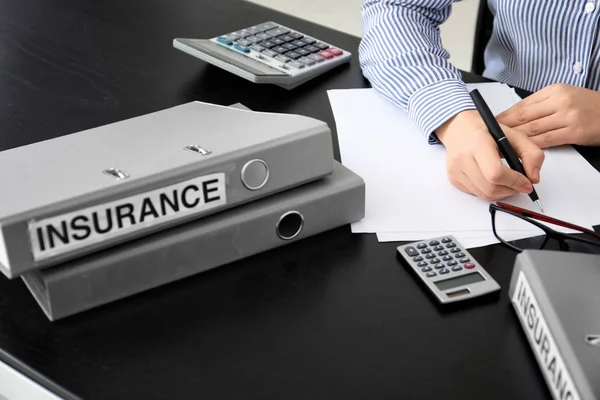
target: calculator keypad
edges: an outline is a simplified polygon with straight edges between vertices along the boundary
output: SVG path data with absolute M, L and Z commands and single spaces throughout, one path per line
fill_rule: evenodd
M 441 243 L 437 240 L 426 242 L 422 242 L 406 247 L 404 251 L 415 263 L 420 271 L 428 278 L 433 278 L 439 275 L 446 275 L 463 271 L 463 269 L 472 269 L 476 266 L 471 260 L 451 238 L 446 237 L 441 239 Z
M 306 36 L 299 32 L 296 32 L 272 22 L 268 22 L 219 36 L 215 41 L 247 54 L 252 50 L 264 56 L 274 59 L 298 69 L 314 66 L 345 54 L 342 50 L 330 47 L 327 43 L 320 42 L 314 38 Z M 263 61 L 267 59 L 262 57 Z

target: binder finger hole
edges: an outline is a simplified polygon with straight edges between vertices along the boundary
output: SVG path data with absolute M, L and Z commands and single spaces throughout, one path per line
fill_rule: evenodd
M 276 229 L 277 235 L 282 239 L 286 240 L 290 240 L 298 236 L 302 229 L 304 224 L 304 220 L 303 215 L 296 211 L 291 211 L 282 215 L 277 224 Z
M 241 179 L 243 183 L 248 189 L 253 190 L 257 190 L 262 188 L 266 184 L 269 177 L 269 168 L 266 162 L 262 160 L 258 159 L 254 159 L 247 162 L 243 167 L 241 171 Z

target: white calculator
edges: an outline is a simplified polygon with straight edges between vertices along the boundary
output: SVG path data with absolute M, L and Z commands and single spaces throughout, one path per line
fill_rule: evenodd
M 274 84 L 288 89 L 292 89 L 305 82 L 351 60 L 351 53 L 331 44 L 274 22 L 266 22 L 254 26 L 231 32 L 209 39 L 175 38 L 173 44 L 175 48 L 255 83 L 262 84 Z
M 441 304 L 453 303 L 489 294 L 497 294 L 501 288 L 498 284 L 458 241 L 455 237 L 450 235 L 397 246 L 397 255 L 417 276 L 426 286 Z

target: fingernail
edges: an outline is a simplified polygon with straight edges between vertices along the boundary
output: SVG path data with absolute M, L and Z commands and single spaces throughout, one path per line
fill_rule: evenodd
M 533 189 L 531 184 L 530 182 L 526 182 L 522 184 L 522 188 L 526 193 L 530 193 L 532 190 Z
M 540 170 L 537 168 L 535 170 L 534 168 L 532 175 L 533 173 L 533 178 L 535 181 L 539 181 L 540 177 L 539 174 Z

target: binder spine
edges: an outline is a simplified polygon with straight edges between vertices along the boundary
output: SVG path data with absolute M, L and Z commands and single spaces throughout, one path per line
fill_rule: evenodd
M 559 347 L 553 330 L 558 329 L 557 324 L 550 325 L 546 319 L 546 313 L 536 297 L 536 293 L 532 288 L 524 271 L 515 271 L 516 281 L 511 282 L 511 302 L 541 371 L 553 398 L 557 400 L 578 400 L 582 399 L 572 378 L 568 366 L 565 362 L 564 350 Z
M 332 161 L 333 150 L 331 137 L 329 129 L 313 130 L 271 142 L 267 145 L 256 145 L 238 152 L 216 158 L 211 162 L 206 161 L 187 171 L 181 172 L 179 176 L 163 176 L 160 181 L 149 182 L 132 193 L 118 193 L 102 199 L 74 199 L 57 211 L 55 206 L 52 210 L 46 209 L 43 215 L 23 216 L 7 221 L 4 225 L 11 234 L 3 237 L 10 241 L 10 263 L 2 263 L 2 270 L 11 279 L 31 270 L 48 267 L 171 227 L 198 218 L 202 218 L 323 177 L 330 174 L 333 168 Z M 195 212 L 189 212 L 173 218 L 162 218 L 158 209 L 154 214 L 152 208 L 141 201 L 146 193 L 168 187 L 187 180 L 205 177 L 213 174 L 223 174 L 225 182 L 224 197 L 227 203 Z M 110 203 L 121 202 L 122 207 L 136 195 L 141 205 L 131 213 L 144 214 L 156 222 L 139 225 L 136 229 L 120 228 L 123 219 L 116 220 L 117 209 L 113 208 L 108 222 L 109 210 L 101 208 Z M 247 162 L 252 160 L 262 162 L 268 171 L 266 181 L 259 187 L 253 187 L 241 179 Z M 71 229 L 76 222 L 81 228 L 84 217 L 92 233 L 97 226 L 113 223 L 112 232 L 98 235 L 92 240 L 80 240 L 83 230 L 76 233 Z M 53 238 L 53 244 L 62 244 L 58 251 L 46 248 L 47 255 L 40 256 L 39 245 L 33 242 L 46 240 L 51 234 Z M 92 216 L 102 215 L 107 219 L 95 226 L 92 221 Z M 41 226 L 34 223 L 53 218 L 54 224 Z M 125 218 L 132 226 L 136 219 Z M 60 218 L 65 214 L 70 215 L 68 220 Z M 105 212 L 93 214 L 95 208 Z M 89 210 L 88 214 L 77 214 L 83 210 Z M 38 250 L 34 256 L 36 245 Z M 216 190 L 217 186 L 209 187 Z M 79 221 L 73 220 L 79 216 Z
M 365 189 L 363 180 L 353 174 L 350 179 L 347 175 L 343 182 L 334 185 L 323 182 L 315 182 L 268 199 L 182 226 L 176 227 L 168 232 L 161 232 L 139 242 L 125 244 L 100 255 L 96 254 L 57 267 L 25 274 L 22 278 L 50 319 L 56 320 L 189 276 L 350 223 L 355 222 L 364 217 L 365 199 Z

